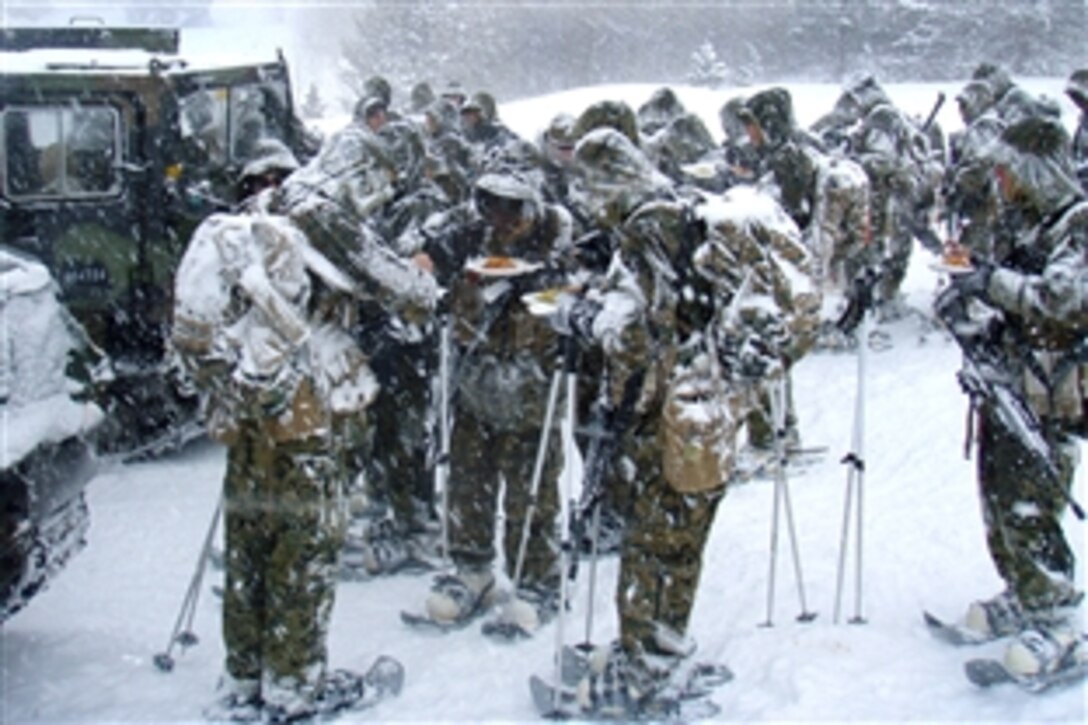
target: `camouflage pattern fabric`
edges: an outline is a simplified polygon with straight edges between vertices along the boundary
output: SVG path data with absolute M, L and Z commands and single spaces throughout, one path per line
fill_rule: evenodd
M 434 502 L 434 473 L 425 454 L 430 436 L 428 409 L 431 399 L 431 375 L 433 371 L 433 352 L 422 345 L 393 344 L 385 347 L 377 357 L 371 359 L 371 365 L 381 385 L 377 398 L 368 410 L 368 416 L 373 422 L 364 465 L 371 492 L 388 501 L 400 529 L 405 533 L 421 530 L 428 521 L 418 519 L 417 508 L 429 511 Z
M 986 539 L 991 558 L 998 572 L 1029 615 L 1045 613 L 1055 607 L 1069 604 L 1074 598 L 1075 557 L 1063 533 L 1061 521 L 1066 504 L 1060 493 L 1038 482 L 1039 473 L 1026 469 L 1020 439 L 1007 433 L 997 424 L 991 422 L 992 413 L 984 406 L 979 412 L 979 448 L 977 469 Z M 1076 461 L 1076 440 L 1052 424 L 1046 428 L 1045 434 L 1061 473 L 1061 487 L 1068 493 L 1072 484 Z
M 238 440 L 229 449 L 225 488 L 226 581 L 223 612 L 223 634 L 227 652 L 227 671 L 237 679 L 258 679 L 293 688 L 311 696 L 327 663 L 325 643 L 334 596 L 334 572 L 343 533 L 337 465 L 327 437 L 312 437 L 287 443 L 272 444 L 263 424 L 248 421 L 240 428 Z
M 660 651 L 653 634 L 660 623 L 681 634 L 686 633 L 698 586 L 704 548 L 719 504 L 724 494 L 724 485 L 703 493 L 681 494 L 668 484 L 663 476 L 661 451 L 658 444 L 661 419 L 657 414 L 640 418 L 623 441 L 623 453 L 638 470 L 638 483 L 632 491 L 633 506 L 628 517 L 628 529 L 621 552 L 621 565 L 616 591 L 616 602 L 620 625 L 620 638 L 625 651 L 632 653 Z
M 981 409 L 978 476 L 989 549 L 996 568 L 1026 609 L 1040 612 L 1075 601 L 1074 554 L 1063 534 L 1062 519 L 1066 504 L 1059 489 L 1070 490 L 1077 459 L 1077 443 L 1073 436 L 1088 434 L 1086 396 L 1083 381 L 1088 365 L 1075 356 L 1075 345 L 1083 342 L 1088 328 L 1088 204 L 1072 176 L 1068 156 L 1068 137 L 1057 118 L 1032 117 L 1006 128 L 993 158 L 1004 170 L 1002 188 L 1004 201 L 1027 219 L 1039 219 L 1038 224 L 1018 226 L 1015 253 L 990 274 L 985 299 L 1006 315 L 1003 339 L 1012 369 L 1022 372 L 1023 398 L 1039 414 L 1052 459 L 1058 464 L 1060 479 L 1057 489 L 1043 485 L 1038 472 L 1025 467 L 1020 441 L 1012 439 L 991 421 L 992 412 Z M 1045 364 L 1063 356 L 1068 364 Z
M 813 246 L 818 256 L 817 273 L 826 288 L 844 290 L 870 260 L 870 191 L 868 179 L 861 167 L 852 160 L 844 158 L 829 158 L 821 164 L 818 173 L 818 182 L 816 216 L 810 235 L 813 239 Z
M 449 299 L 454 353 L 454 418 L 452 434 L 450 484 L 451 554 L 456 564 L 475 569 L 494 560 L 494 534 L 499 485 L 505 480 L 506 536 L 503 549 L 512 574 L 526 511 L 557 350 L 557 337 L 546 320 L 530 315 L 519 295 L 554 285 L 547 273 L 495 279 L 458 271 L 451 275 Z M 481 224 L 470 225 L 471 239 L 462 239 L 460 244 L 480 255 L 511 257 L 530 262 L 546 262 L 559 247 L 569 246 L 569 216 L 557 208 L 517 196 L 496 197 L 504 185 L 492 177 L 487 199 L 480 199 Z M 558 432 L 554 430 L 539 493 L 523 581 L 553 588 L 557 584 L 556 501 L 555 487 L 559 468 Z M 491 215 L 496 207 L 519 208 L 511 225 L 497 225 Z M 525 189 L 509 176 L 511 193 Z
M 886 303 L 894 300 L 905 277 L 913 247 L 912 233 L 905 221 L 912 212 L 922 182 L 921 169 L 913 154 L 912 135 L 908 120 L 891 105 L 879 105 L 864 120 L 855 141 L 857 158 L 869 177 L 871 193 L 870 207 L 873 241 L 879 251 L 883 272 L 880 283 L 879 299 Z
M 450 520 L 451 558 L 461 567 L 477 570 L 489 568 L 496 556 L 494 542 L 500 484 L 504 481 L 503 513 L 505 524 L 502 546 L 509 576 L 513 575 L 525 520 L 531 504 L 531 481 L 540 441 L 541 418 L 532 427 L 519 431 L 497 429 L 470 411 L 462 409 L 458 413 L 451 433 Z M 559 423 L 561 417 L 557 411 L 536 501 L 520 585 L 534 585 L 553 591 L 558 587 L 558 534 L 555 524 L 557 509 L 557 483 L 562 464 Z M 542 394 L 547 393 L 547 383 L 543 383 Z

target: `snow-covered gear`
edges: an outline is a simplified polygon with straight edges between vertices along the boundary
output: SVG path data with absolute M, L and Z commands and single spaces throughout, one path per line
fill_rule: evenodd
M 507 641 L 532 637 L 540 627 L 552 621 L 558 612 L 558 593 L 554 587 L 534 586 L 521 586 L 497 606 L 497 615 L 483 625 L 482 632 L 489 637 Z
M 594 216 L 618 241 L 605 277 L 586 296 L 598 310 L 580 334 L 604 350 L 608 385 L 607 402 L 626 423 L 620 433 L 618 457 L 625 462 L 626 482 L 637 490 L 628 522 L 617 589 L 621 645 L 627 653 L 659 651 L 656 634 L 662 625 L 682 634 L 686 633 L 701 566 L 702 551 L 721 497 L 728 463 L 720 468 L 721 479 L 695 493 L 682 493 L 665 477 L 662 446 L 666 393 L 674 372 L 710 353 L 730 375 L 720 397 L 707 403 L 725 406 L 735 417 L 746 408 L 731 409 L 732 394 L 744 388 L 738 375 L 739 361 L 729 350 L 745 347 L 720 344 L 730 337 L 749 341 L 755 349 L 771 350 L 776 364 L 806 349 L 805 323 L 791 336 L 780 304 L 803 310 L 803 292 L 817 295 L 815 289 L 802 290 L 803 275 L 787 272 L 787 266 L 803 262 L 807 256 L 794 225 L 778 205 L 747 204 L 725 209 L 712 205 L 694 209 L 657 197 L 656 172 L 631 142 L 613 129 L 600 129 L 581 139 L 575 151 L 580 170 L 580 194 L 599 212 Z M 761 244 L 750 230 L 754 226 L 771 236 L 781 222 L 793 228 L 794 237 L 780 248 L 773 242 Z M 729 225 L 738 239 L 730 240 Z
M 640 144 L 640 139 L 636 114 L 627 104 L 621 101 L 604 100 L 593 103 L 589 106 L 577 117 L 572 132 L 574 138 L 581 140 L 593 131 L 604 128 L 610 128 L 619 132 L 637 148 Z
M 461 569 L 454 575 L 441 575 L 436 577 L 425 603 L 426 616 L 439 625 L 447 627 L 463 625 L 487 611 L 494 604 L 496 579 L 491 571 Z
M 1088 654 L 1083 650 L 1084 642 L 1075 630 L 1066 625 L 1054 627 L 1033 627 L 1023 631 L 1010 643 L 1004 654 L 1003 663 L 1010 672 L 1020 677 L 1032 677 L 1052 673 L 1067 664 L 1069 659 L 1084 659 Z
M 669 124 L 676 119 L 686 114 L 686 110 L 672 89 L 666 86 L 655 90 L 647 101 L 640 106 L 637 111 L 637 121 L 640 132 L 648 136 L 652 135 Z
M 695 661 L 690 658 L 632 656 L 616 643 L 586 651 L 564 648 L 561 658 L 560 682 L 552 686 L 535 675 L 530 681 L 530 689 L 537 709 L 542 715 L 617 720 L 680 720 L 713 718 L 720 710 L 707 697 L 719 687 L 733 680 L 732 672 L 725 665 Z
M 224 674 L 219 683 L 215 699 L 203 711 L 204 718 L 211 721 L 220 722 L 251 722 L 259 720 L 262 714 L 263 701 L 261 696 L 259 679 L 237 679 L 228 674 Z
M 1067 134 L 1053 118 L 1045 114 L 1024 118 L 1005 129 L 991 156 L 997 167 L 1001 194 L 1009 208 L 1021 215 L 1022 223 L 1011 230 L 1009 248 L 990 276 L 986 290 L 990 317 L 1001 323 L 990 327 L 989 351 L 1003 370 L 1006 393 L 1029 412 L 1017 417 L 1030 423 L 1027 427 L 1002 415 L 1010 405 L 985 399 L 978 404 L 978 475 L 990 557 L 1029 621 L 1034 622 L 1081 599 L 1074 582 L 1075 555 L 1064 535 L 1062 522 L 1076 465 L 1077 435 L 1085 435 L 1085 392 L 1077 387 L 1085 372 L 1083 339 L 1088 329 L 1088 296 L 1086 252 L 1088 241 L 1088 203 L 1070 175 Z
M 341 668 L 328 672 L 322 677 L 320 685 L 315 691 L 302 690 L 286 687 L 264 686 L 264 691 L 272 694 L 265 697 L 262 718 L 265 722 L 276 723 L 307 721 L 315 719 L 330 719 L 344 713 L 354 713 L 374 707 L 385 700 L 399 695 L 404 683 L 404 669 L 402 663 L 391 657 L 381 654 L 363 674 Z
M 1011 682 L 1029 693 L 1040 693 L 1056 687 L 1066 686 L 1081 682 L 1088 674 L 1088 637 L 1069 627 L 1056 628 L 1036 628 L 1027 630 L 1011 643 L 1001 659 L 980 658 L 968 661 L 965 665 L 965 671 L 969 680 L 976 685 L 983 688 Z
M 1013 635 L 1023 630 L 1025 623 L 1024 613 L 1014 594 L 1008 591 L 1003 591 L 989 599 L 975 601 L 970 604 L 964 618 L 963 625 L 969 631 L 977 634 L 980 639 L 984 640 Z

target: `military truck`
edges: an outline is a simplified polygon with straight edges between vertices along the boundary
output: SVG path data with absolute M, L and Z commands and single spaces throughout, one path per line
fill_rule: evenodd
M 79 329 L 80 344 L 50 352 L 65 360 L 39 360 L 37 365 L 63 366 L 81 402 L 95 405 L 105 416 L 91 433 L 92 458 L 154 454 L 199 434 L 195 400 L 175 381 L 166 347 L 171 321 L 173 277 L 192 230 L 208 214 L 231 206 L 236 178 L 256 140 L 270 136 L 285 142 L 303 161 L 315 146 L 294 114 L 288 70 L 282 54 L 265 62 L 215 64 L 179 54 L 180 32 L 174 29 L 69 27 L 61 28 L 0 28 L 0 245 L 8 268 L 44 268 L 64 312 Z M 4 581 L 0 597 L 35 591 L 53 568 L 28 565 L 29 558 L 44 559 L 67 544 L 41 535 L 57 507 L 41 502 L 81 499 L 87 461 L 81 449 L 62 457 L 46 440 L 26 442 L 17 459 L 4 450 L 0 459 L 0 557 L 15 583 Z M 12 380 L 27 372 L 7 335 L 3 374 Z M 27 409 L 0 395 L 4 425 L 16 431 Z M 17 305 L 3 306 L 3 329 L 22 334 L 11 318 Z M 82 526 L 61 527 L 73 536 L 82 537 Z M 0 621 L 10 608 L 0 600 Z

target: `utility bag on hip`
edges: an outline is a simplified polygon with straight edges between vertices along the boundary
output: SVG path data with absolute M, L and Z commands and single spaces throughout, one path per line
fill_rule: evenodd
M 732 411 L 725 386 L 712 355 L 703 353 L 686 365 L 678 366 L 668 385 L 665 396 L 662 426 L 663 473 L 668 484 L 679 493 L 699 493 L 721 487 L 731 473 L 737 420 Z

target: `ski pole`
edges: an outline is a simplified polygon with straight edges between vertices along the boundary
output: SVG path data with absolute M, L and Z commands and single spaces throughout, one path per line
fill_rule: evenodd
M 601 517 L 601 502 L 599 497 L 594 501 L 592 522 L 590 560 L 590 567 L 588 581 L 587 606 L 585 626 L 585 636 L 582 649 L 588 652 L 592 647 L 593 614 L 595 598 L 599 544 Z
M 576 387 L 574 341 L 568 334 L 561 338 L 563 353 L 563 365 L 567 386 L 567 405 L 565 425 L 563 431 L 564 470 L 560 484 L 560 515 L 563 522 L 563 539 L 561 545 L 560 584 L 554 657 L 555 675 L 553 682 L 562 683 L 562 659 L 565 630 L 565 614 L 568 596 L 568 571 L 572 555 L 572 516 L 576 508 L 574 497 L 574 472 L 573 467 L 576 445 L 574 440 L 576 401 Z M 554 692 L 553 707 L 559 712 L 560 688 L 556 687 Z
M 803 623 L 814 621 L 816 613 L 809 610 L 807 606 L 799 547 L 792 507 L 787 470 L 786 429 L 788 370 L 772 391 L 772 415 L 776 421 L 776 440 L 778 463 L 776 473 L 776 485 L 781 485 L 783 509 L 786 517 L 787 531 L 790 541 L 792 558 L 801 611 L 796 620 Z
M 223 505 L 223 496 L 221 492 L 213 516 L 197 561 L 196 569 L 188 587 L 169 639 L 167 648 L 153 657 L 153 661 L 156 667 L 164 672 L 172 671 L 175 661 L 172 655 L 172 651 L 175 644 L 181 645 L 183 649 L 196 644 L 199 640 L 192 631 L 192 624 L 202 585 L 203 576 L 210 553 L 212 544 L 221 514 Z M 182 629 L 183 621 L 186 628 Z
M 796 620 L 803 623 L 812 622 L 818 616 L 807 607 L 799 548 L 790 495 L 787 471 L 786 426 L 786 378 L 782 377 L 769 391 L 772 418 L 775 434 L 775 453 L 776 457 L 774 502 L 773 506 L 770 567 L 767 607 L 767 619 L 763 626 L 773 626 L 772 619 L 777 551 L 778 525 L 780 509 L 785 515 L 801 611 Z
M 549 390 L 544 419 L 531 482 L 529 503 L 523 523 L 512 581 L 513 590 L 516 592 L 521 576 L 533 519 L 536 511 L 540 486 L 554 419 L 557 400 L 564 372 L 561 365 L 554 373 Z
M 860 338 L 858 348 L 858 363 L 854 421 L 851 450 L 843 460 L 848 468 L 836 585 L 834 612 L 834 622 L 839 623 L 846 566 L 852 500 L 856 489 L 855 525 L 857 538 L 855 561 L 855 612 L 849 623 L 860 624 L 865 622 L 861 612 L 862 607 L 863 497 L 863 488 L 865 464 L 864 453 L 864 411 L 865 381 L 867 362 L 867 342 L 870 318 L 870 311 L 863 311 L 860 323 Z
M 449 539 L 449 493 L 450 435 L 449 403 L 450 349 L 450 325 L 448 312 L 440 319 L 439 350 L 439 408 L 438 412 L 439 448 L 435 466 L 435 487 L 440 500 L 440 543 L 444 565 L 448 568 L 451 566 Z

